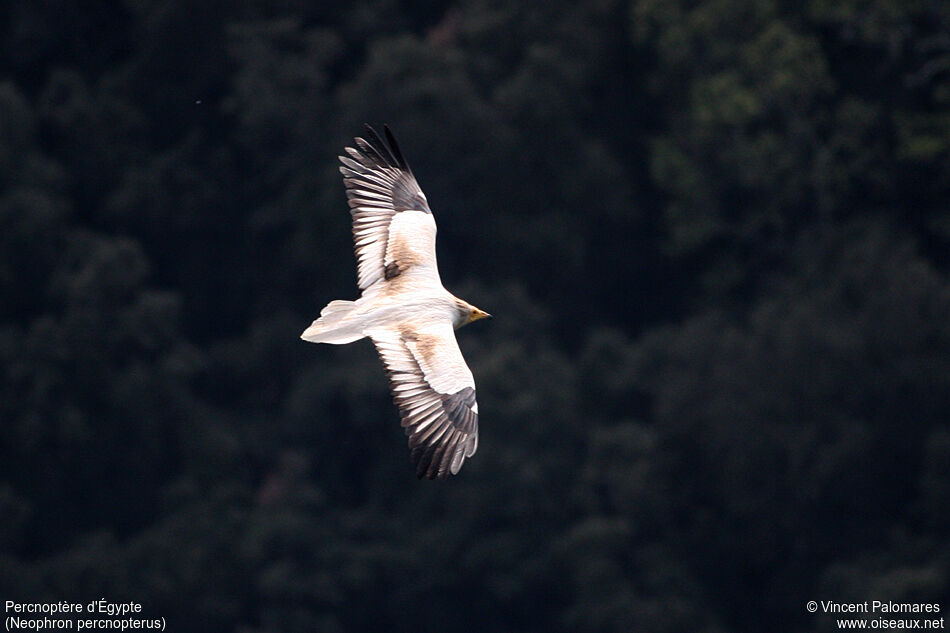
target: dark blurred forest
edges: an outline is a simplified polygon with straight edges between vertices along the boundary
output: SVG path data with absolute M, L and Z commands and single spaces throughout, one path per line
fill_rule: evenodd
M 176 632 L 795 632 L 836 630 L 832 617 L 806 613 L 807 600 L 948 602 L 950 589 L 950 3 L 938 0 L 543 0 L 357 0 L 340 4 L 292 0 L 34 0 L 2 3 L 0 17 L 0 598 L 26 601 L 134 600 Z M 357 297 L 349 217 L 336 157 L 366 123 L 391 125 L 437 216 L 441 273 L 447 288 L 497 317 L 458 332 L 479 386 L 480 450 L 456 478 L 417 482 L 382 367 L 370 343 L 314 347 L 297 338 L 328 300 Z

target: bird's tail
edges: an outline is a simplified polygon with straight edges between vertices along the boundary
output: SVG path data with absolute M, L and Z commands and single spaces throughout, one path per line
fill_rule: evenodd
M 352 319 L 356 301 L 336 300 L 331 302 L 320 312 L 320 317 L 311 324 L 301 335 L 301 339 L 309 342 L 320 343 L 343 344 L 359 340 L 365 336 L 362 331 L 362 324 Z

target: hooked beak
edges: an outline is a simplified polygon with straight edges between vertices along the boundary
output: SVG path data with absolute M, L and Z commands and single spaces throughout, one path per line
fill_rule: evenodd
M 490 314 L 477 308 L 474 308 L 469 316 L 468 323 L 482 319 L 490 319 L 494 317 Z

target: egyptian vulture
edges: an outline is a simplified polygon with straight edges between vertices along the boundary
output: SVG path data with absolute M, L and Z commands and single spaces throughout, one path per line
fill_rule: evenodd
M 343 344 L 370 337 L 383 362 L 406 434 L 418 477 L 439 478 L 458 473 L 465 459 L 474 455 L 478 442 L 478 413 L 473 376 L 460 351 L 453 330 L 490 315 L 449 293 L 442 285 L 437 266 L 435 248 L 436 225 L 426 199 L 388 127 L 384 127 L 385 141 L 368 125 L 368 139 L 355 138 L 356 147 L 344 148 L 348 156 L 339 156 L 352 220 L 352 228 L 358 265 L 358 285 L 363 294 L 356 301 L 332 300 L 301 336 L 302 340 L 318 343 Z

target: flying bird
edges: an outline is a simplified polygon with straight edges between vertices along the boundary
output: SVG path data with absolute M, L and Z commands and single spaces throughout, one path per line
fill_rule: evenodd
M 460 351 L 454 330 L 490 315 L 448 292 L 441 283 L 435 252 L 436 224 L 426 199 L 389 128 L 384 126 L 385 141 L 367 124 L 368 139 L 354 138 L 356 147 L 345 147 L 346 156 L 339 157 L 351 215 L 361 297 L 355 301 L 332 300 L 301 336 L 302 340 L 318 343 L 343 344 L 370 337 L 383 362 L 408 440 L 417 476 L 435 479 L 458 473 L 464 461 L 475 453 L 478 443 L 478 410 L 473 376 Z

